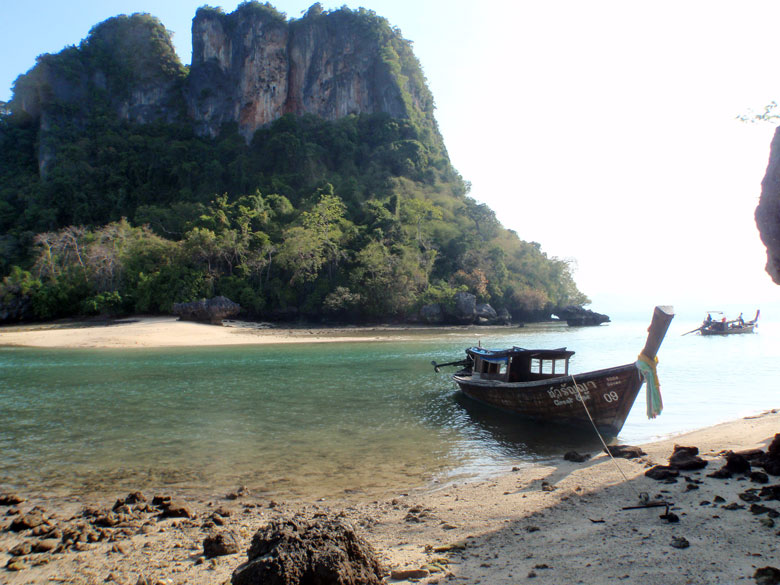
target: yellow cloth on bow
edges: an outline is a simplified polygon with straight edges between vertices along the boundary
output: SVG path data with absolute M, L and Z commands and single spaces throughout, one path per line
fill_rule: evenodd
M 646 393 L 647 407 L 647 415 L 649 419 L 657 417 L 663 411 L 663 404 L 660 389 L 660 384 L 657 373 L 658 357 L 650 358 L 643 354 L 640 354 L 635 364 L 647 385 Z

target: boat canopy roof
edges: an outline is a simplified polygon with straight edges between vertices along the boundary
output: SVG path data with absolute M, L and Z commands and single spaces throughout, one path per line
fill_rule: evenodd
M 474 358 L 479 358 L 490 363 L 502 363 L 507 362 L 510 358 L 521 357 L 528 359 L 540 359 L 545 360 L 569 359 L 576 352 L 568 351 L 565 347 L 554 349 L 527 349 L 514 346 L 508 349 L 494 350 L 478 347 L 472 347 L 466 350 L 466 353 Z

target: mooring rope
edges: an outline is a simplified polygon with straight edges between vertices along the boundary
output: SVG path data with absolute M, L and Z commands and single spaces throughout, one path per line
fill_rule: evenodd
M 648 499 L 646 493 L 644 499 L 631 484 L 609 449 L 604 439 L 598 429 L 581 394 L 574 375 L 571 375 L 572 381 L 578 397 L 592 425 L 606 452 L 621 475 L 626 483 L 635 494 L 640 501 L 644 501 Z

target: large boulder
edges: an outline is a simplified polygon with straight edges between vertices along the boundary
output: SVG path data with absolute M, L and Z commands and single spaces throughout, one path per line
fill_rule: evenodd
M 467 292 L 459 292 L 455 294 L 453 299 L 454 303 L 453 311 L 452 315 L 455 321 L 465 324 L 473 323 L 476 317 L 476 296 Z
M 497 317 L 498 323 L 504 325 L 510 325 L 512 321 L 512 316 L 506 308 L 502 308 L 498 310 Z
M 765 175 L 762 181 L 762 188 L 758 206 L 755 212 L 755 219 L 761 239 L 767 249 L 767 256 L 766 271 L 776 284 L 780 284 L 780 127 L 775 132 L 771 145 L 768 164 Z
M 421 321 L 428 324 L 441 324 L 444 320 L 444 313 L 441 304 L 435 303 L 436 304 L 425 305 L 420 309 L 419 316 Z
M 234 316 L 240 312 L 241 308 L 238 304 L 223 296 L 219 296 L 208 300 L 204 299 L 197 301 L 185 303 L 177 303 L 173 305 L 173 313 L 183 320 L 202 322 L 208 322 L 214 324 L 221 324 L 222 320 Z
M 479 303 L 481 304 L 476 304 L 475 313 L 477 323 L 482 324 L 494 324 L 498 319 L 497 313 L 491 305 L 486 303 Z
M 769 475 L 780 476 L 780 433 L 775 435 L 773 440 L 769 446 L 767 452 L 767 454 L 763 462 L 763 468 Z
M 323 518 L 309 520 L 295 517 L 287 520 L 274 520 L 254 534 L 248 554 L 248 560 L 234 571 L 231 582 L 236 585 L 380 585 L 383 581 L 383 569 L 370 545 L 358 536 L 350 526 L 339 521 Z

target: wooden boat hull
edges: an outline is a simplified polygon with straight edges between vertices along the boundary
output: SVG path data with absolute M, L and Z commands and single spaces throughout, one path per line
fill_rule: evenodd
M 728 327 L 722 330 L 718 330 L 711 328 L 701 328 L 700 334 L 706 336 L 720 336 L 736 334 L 744 334 L 753 333 L 755 325 L 753 324 L 747 324 L 743 326 L 734 326 Z
M 456 374 L 452 377 L 463 393 L 474 400 L 529 418 L 580 427 L 593 427 L 582 404 L 583 400 L 597 428 L 604 435 L 615 436 L 620 432 L 640 390 L 643 380 L 634 364 L 627 365 L 570 376 L 564 376 L 529 382 L 519 382 L 511 383 L 488 379 L 475 378 L 468 374 Z

